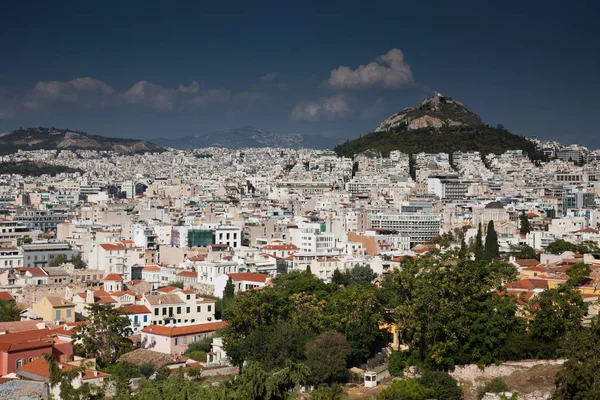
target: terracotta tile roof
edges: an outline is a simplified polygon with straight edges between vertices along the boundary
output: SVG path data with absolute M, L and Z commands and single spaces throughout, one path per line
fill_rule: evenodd
M 133 351 L 125 354 L 120 357 L 118 361 L 123 361 L 130 362 L 138 366 L 144 363 L 149 362 L 153 363 L 158 368 L 165 365 L 182 364 L 189 358 L 179 355 L 172 355 L 158 352 L 146 349 L 137 349 Z
M 186 303 L 176 294 L 161 294 L 159 295 L 149 295 L 145 297 L 149 304 L 154 305 L 158 305 L 181 304 Z
M 74 303 L 71 302 L 59 296 L 44 296 L 53 307 L 61 307 L 74 306 Z
M 151 313 L 151 311 L 144 305 L 126 305 L 119 308 L 124 311 L 132 314 L 136 314 Z
M 42 268 L 36 267 L 32 267 L 34 268 L 25 268 L 25 272 L 28 272 L 33 277 L 45 277 L 48 275 Z
M 573 232 L 576 233 L 594 233 L 596 234 L 600 232 L 596 229 L 592 228 L 586 228 Z
M 96 299 L 95 298 L 95 303 L 102 304 L 109 304 L 118 303 L 118 301 L 109 296 L 103 296 Z
M 518 289 L 522 290 L 541 289 L 548 289 L 548 282 L 544 279 L 525 279 L 506 284 L 505 287 L 508 289 Z
M 128 248 L 121 244 L 110 244 L 106 243 L 108 244 L 100 244 L 100 247 L 103 249 L 107 251 L 120 251 L 125 250 Z
M 112 273 L 107 275 L 106 275 L 103 280 L 106 281 L 121 281 L 121 283 L 124 279 L 122 275 L 114 273 Z
M 135 296 L 135 293 L 130 290 L 123 290 L 119 291 L 116 291 L 112 292 L 111 291 L 109 295 L 113 297 L 120 297 L 126 295 L 130 295 Z
M 242 272 L 244 273 L 232 273 L 226 274 L 234 281 L 247 281 L 260 283 L 264 283 L 270 275 L 264 274 L 246 272 Z
M 34 329 L 32 330 L 23 331 L 15 333 L 11 333 L 0 335 L 0 349 L 9 352 L 29 349 L 44 348 L 52 347 L 53 341 L 50 337 L 50 332 L 47 330 Z
M 187 271 L 182 271 L 177 273 L 177 276 L 188 277 L 196 278 L 198 277 L 198 273 L 196 271 L 192 271 L 186 270 Z
M 167 287 L 158 288 L 157 291 L 161 293 L 167 293 L 180 291 L 181 290 L 177 287 L 173 286 L 165 286 Z
M 150 265 L 148 266 L 144 266 L 142 269 L 142 271 L 153 272 L 157 272 L 161 271 L 161 268 L 158 266 L 154 265 Z
M 13 333 L 38 329 L 37 324 L 41 322 L 37 321 L 9 321 L 7 322 L 0 322 L 0 332 L 5 333 Z
M 535 259 L 518 259 L 514 261 L 520 266 L 523 267 L 537 266 L 541 263 L 537 260 Z
M 188 294 L 195 294 L 197 293 L 193 290 L 185 289 L 187 290 L 181 290 L 181 293 L 183 293 L 187 295 Z
M 183 326 L 173 326 L 149 325 L 141 331 L 145 333 L 171 337 L 196 334 L 216 331 L 216 330 L 224 327 L 228 324 L 223 321 L 216 321 L 214 322 L 202 323 Z
M 134 242 L 135 241 L 126 239 L 124 240 L 119 241 L 123 244 L 134 244 Z
M 188 260 L 193 261 L 205 261 L 206 257 L 207 256 L 201 255 L 194 255 L 196 256 L 189 257 Z
M 0 291 L 0 301 L 15 301 L 15 299 L 9 292 L 5 291 Z

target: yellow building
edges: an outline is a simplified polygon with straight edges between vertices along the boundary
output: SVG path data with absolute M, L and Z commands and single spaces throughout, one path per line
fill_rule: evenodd
M 40 316 L 45 321 L 66 322 L 64 323 L 75 322 L 75 304 L 66 300 L 59 296 L 45 296 L 33 305 L 34 312 Z

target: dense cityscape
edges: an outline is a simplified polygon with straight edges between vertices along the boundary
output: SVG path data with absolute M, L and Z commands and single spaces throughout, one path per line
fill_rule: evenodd
M 0 400 L 600 400 L 600 151 L 599 74 L 600 3 L 583 0 L 530 2 L 441 1 L 163 2 L 130 0 L 123 2 L 10 2 L 0 13 Z

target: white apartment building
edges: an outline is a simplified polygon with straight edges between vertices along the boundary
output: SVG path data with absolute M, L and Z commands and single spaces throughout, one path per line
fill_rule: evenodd
M 215 306 L 215 301 L 211 299 L 198 298 L 193 290 L 180 290 L 165 294 L 146 295 L 142 299 L 141 304 L 145 305 L 151 312 L 151 324 L 160 325 L 166 325 L 172 323 L 190 323 L 208 321 L 214 320 Z
M 214 231 L 215 240 L 215 244 L 225 244 L 232 248 L 240 248 L 242 241 L 242 228 L 238 226 L 230 225 L 221 225 L 216 227 Z
M 369 215 L 372 228 L 384 228 L 408 234 L 410 238 L 411 245 L 430 242 L 432 238 L 440 234 L 441 216 L 439 213 L 422 213 L 417 212 L 413 213 L 404 213 L 392 214 L 382 213 Z
M 0 270 L 6 270 L 23 266 L 23 255 L 19 247 L 0 247 Z

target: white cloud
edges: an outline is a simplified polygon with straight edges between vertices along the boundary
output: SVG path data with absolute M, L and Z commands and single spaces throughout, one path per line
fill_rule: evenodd
M 34 108 L 40 107 L 43 103 L 54 102 L 79 103 L 85 106 L 90 106 L 99 103 L 114 94 L 114 89 L 104 82 L 90 77 L 84 77 L 75 79 L 68 81 L 42 81 L 37 83 L 32 90 L 26 97 L 24 103 L 25 107 Z
M 271 72 L 264 75 L 259 79 L 262 81 L 273 81 L 277 79 L 279 75 L 277 72 Z
M 177 91 L 183 93 L 198 93 L 200 89 L 200 85 L 198 82 L 194 81 L 188 86 L 180 85 L 179 86 L 177 90 Z
M 413 76 L 409 65 L 405 62 L 403 53 L 400 49 L 394 48 L 384 55 L 380 56 L 374 61 L 366 65 L 361 65 L 354 70 L 347 66 L 341 66 L 331 71 L 329 79 L 324 82 L 327 86 L 339 89 L 351 89 L 373 87 L 380 87 L 394 89 L 407 85 L 413 82 Z
M 173 110 L 174 106 L 176 91 L 173 89 L 166 88 L 146 81 L 139 81 L 121 95 L 122 97 L 128 104 L 141 105 L 147 106 L 157 111 L 169 111 Z
M 344 94 L 337 94 L 332 96 L 319 99 L 312 101 L 299 102 L 293 109 L 290 117 L 295 120 L 317 120 L 325 118 L 326 119 L 340 119 L 349 116 L 353 111 L 354 98 L 351 97 Z
M 190 102 L 192 104 L 199 107 L 203 107 L 212 104 L 222 104 L 228 101 L 232 93 L 227 89 L 220 88 L 222 89 L 214 89 L 208 90 L 193 98 Z

